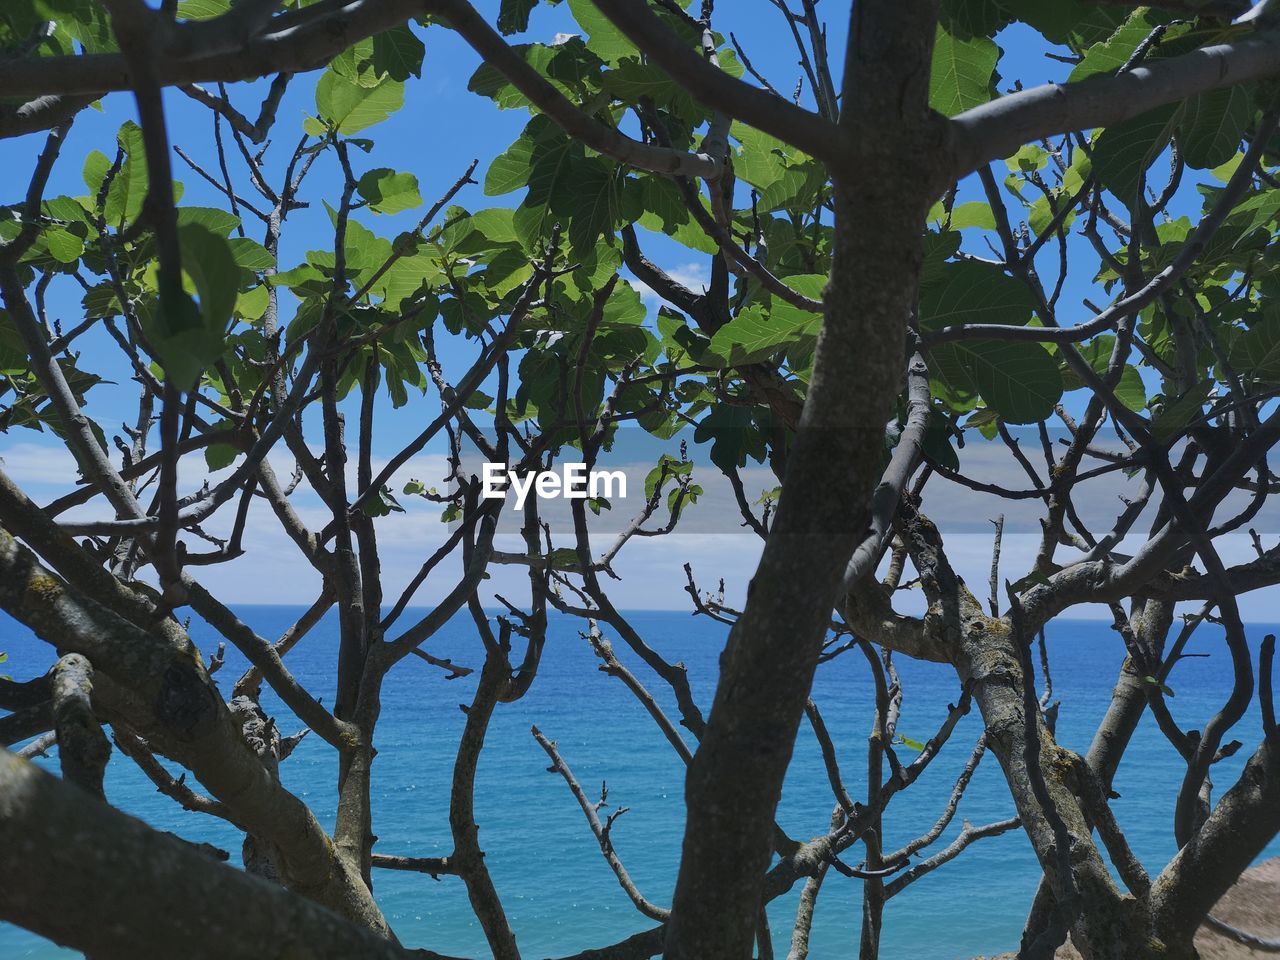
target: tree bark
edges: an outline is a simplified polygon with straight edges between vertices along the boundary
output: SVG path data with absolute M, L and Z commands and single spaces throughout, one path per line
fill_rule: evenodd
M 46 641 L 87 658 L 95 666 L 105 706 L 139 732 L 154 748 L 189 768 L 206 788 L 225 804 L 230 818 L 248 832 L 277 844 L 282 856 L 283 878 L 289 887 L 388 938 L 392 933 L 355 866 L 342 859 L 308 807 L 279 784 L 246 745 L 236 722 L 200 661 L 199 653 L 186 637 L 181 645 L 170 644 L 75 592 L 43 568 L 30 552 L 0 527 L 0 606 Z
M 0 752 L 0 894 L 0 915 L 60 944 L 91 953 L 101 960 L 169 960 L 174 957 L 211 960 L 264 955 L 308 957 L 312 960 L 385 960 L 430 959 L 431 953 L 406 950 L 278 886 L 223 865 L 178 838 L 161 833 L 45 773 L 28 762 Z
M 903 370 L 908 320 L 914 309 L 922 257 L 923 224 L 938 181 L 933 159 L 940 156 L 941 121 L 926 106 L 937 3 L 876 1 L 855 4 L 845 84 L 845 129 L 856 151 L 847 168 L 833 170 L 836 215 L 834 264 L 824 299 L 824 322 L 808 396 L 788 468 L 777 518 L 752 583 L 743 615 L 730 634 L 711 716 L 686 780 L 687 823 L 665 952 L 670 960 L 740 960 L 750 956 L 768 861 L 774 813 L 845 566 L 868 524 L 871 493 L 880 473 L 884 428 L 898 394 Z
M 58 661 L 53 670 L 51 683 L 54 721 L 58 745 L 59 760 L 64 778 L 100 799 L 105 799 L 103 779 L 111 751 L 111 747 L 94 713 L 91 699 L 93 668 L 86 658 L 78 654 L 67 654 Z

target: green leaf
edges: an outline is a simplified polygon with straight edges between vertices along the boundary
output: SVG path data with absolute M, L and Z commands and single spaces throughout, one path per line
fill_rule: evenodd
M 1055 359 L 1039 343 L 1019 341 L 959 341 L 933 346 L 929 355 L 931 372 L 953 390 L 961 394 L 976 394 L 1008 423 L 1017 424 L 1037 423 L 1050 416 L 1063 391 L 1063 383 Z
M 494 303 L 500 302 L 511 292 L 532 277 L 533 269 L 527 254 L 518 249 L 505 249 L 500 251 L 492 258 L 480 277 Z
M 589 0 L 568 0 L 568 5 L 574 18 L 588 35 L 586 43 L 588 49 L 607 62 L 616 62 L 624 57 L 636 55 L 635 47 L 619 29 Z
M 386 516 L 393 512 L 405 513 L 404 509 L 398 502 L 388 487 L 384 486 L 377 491 L 376 495 L 365 500 L 362 506 L 363 511 L 369 516 L 374 518 Z
M 199 306 L 187 295 L 184 304 L 167 304 L 164 313 L 155 308 L 143 314 L 144 326 L 168 377 L 183 391 L 195 388 L 203 371 L 224 352 L 226 331 L 236 303 L 241 273 L 226 239 L 198 224 L 179 225 L 179 238 L 183 267 L 199 299 Z
M 1077 16 L 1076 22 L 1070 25 L 1065 42 L 1075 53 L 1082 54 L 1094 45 L 1103 43 L 1113 35 L 1124 23 L 1127 18 L 1127 11 L 1120 6 L 1110 6 L 1102 4 L 1089 3 L 1082 8 L 1078 4 L 1078 0 L 1065 4 L 1056 3 L 1051 6 L 1076 6 L 1077 11 L 1083 9 L 1083 16 Z M 1178 34 L 1179 28 L 1175 26 L 1170 32 L 1165 34 L 1165 42 Z M 1168 53 L 1168 46 L 1162 46 L 1160 52 Z M 1205 2 L 1205 0 L 1190 0 L 1190 2 Z M 1175 15 L 1171 14 L 1165 19 L 1171 19 Z
M 953 471 L 960 471 L 959 458 L 952 444 L 952 431 L 945 417 L 931 410 L 922 444 L 922 450 L 931 460 Z
M 664 453 L 659 459 L 657 465 L 650 470 L 646 477 L 644 487 L 646 500 L 652 498 L 666 481 L 679 477 L 692 475 L 693 463 L 689 461 L 681 461 Z
M 1137 369 L 1126 364 L 1114 389 L 1115 397 L 1129 409 L 1139 413 L 1145 408 L 1147 400 L 1145 386 Z M 1078 350 L 1082 357 L 1099 376 L 1105 375 L 1109 366 L 1116 339 L 1113 335 L 1104 334 L 1078 346 Z M 1084 386 L 1068 367 L 1063 373 L 1064 390 L 1080 389 Z
M 665 233 L 673 233 L 691 221 L 691 214 L 675 184 L 667 178 L 658 176 L 649 176 L 638 182 L 642 209 L 645 211 L 641 218 L 642 223 L 646 219 L 660 222 L 660 230 Z M 636 185 L 636 181 L 630 181 L 632 187 Z
M 725 366 L 741 366 L 759 362 L 768 358 L 780 350 L 798 342 L 811 323 L 821 323 L 812 317 L 804 323 L 798 325 L 768 314 L 758 305 L 742 310 L 713 334 L 707 355 L 718 360 Z
M 177 9 L 177 15 L 180 19 L 189 20 L 205 20 L 212 19 L 225 13 L 230 9 L 230 0 L 181 0 Z
M 991 323 L 1024 326 L 1030 321 L 1033 309 L 1033 300 L 1026 286 L 994 265 L 972 261 L 961 261 L 942 265 L 938 272 L 940 278 L 922 286 L 920 302 L 921 324 L 931 331 L 958 324 Z
M 1236 170 L 1244 158 L 1244 151 L 1237 151 L 1230 159 L 1214 168 L 1210 171 L 1213 177 L 1224 184 L 1229 181 Z
M 528 192 L 513 218 L 513 226 L 526 250 L 540 249 L 553 224 L 559 222 L 564 228 L 577 259 L 585 261 L 595 252 L 596 243 L 602 233 L 611 233 L 621 214 L 620 174 L 616 163 L 601 156 L 587 156 L 581 145 L 569 137 L 545 115 L 534 118 L 517 141 L 491 165 L 485 180 L 485 193 L 496 194 L 527 186 Z
M 558 197 L 562 200 L 571 198 L 577 189 L 572 173 L 575 160 L 582 156 L 582 151 L 572 139 L 546 117 L 536 117 L 527 128 L 534 138 L 526 184 L 529 191 L 526 198 L 527 206 L 546 204 Z
M 695 362 L 701 362 L 709 346 L 709 340 L 693 330 L 683 316 L 667 307 L 663 306 L 658 309 L 657 325 L 660 333 L 663 348 L 668 358 L 675 362 L 682 360 L 686 356 Z
M 1010 171 L 1028 173 L 1043 169 L 1049 163 L 1049 153 L 1039 146 L 1034 144 L 1026 144 L 1010 157 L 1006 158 L 1006 165 Z
M 375 87 L 386 78 L 386 74 L 379 72 L 375 67 L 373 61 L 373 37 L 366 37 L 357 41 L 336 55 L 329 63 L 329 70 L 344 80 L 353 84 L 370 88 Z
M 1158 688 L 1164 695 L 1172 697 L 1175 696 L 1174 690 L 1153 676 L 1147 675 L 1142 677 L 1143 682 L 1147 684 Z
M 994 230 L 996 226 L 994 215 L 989 204 L 983 201 L 971 201 L 956 206 L 952 211 L 950 221 L 950 227 L 954 229 L 977 228 L 987 230 Z
M 1113 73 L 1125 65 L 1140 44 L 1148 38 L 1157 25 L 1168 20 L 1149 8 L 1139 8 L 1105 41 L 1089 47 L 1080 63 L 1076 65 L 1069 77 L 1071 84 L 1092 76 Z
M 68 264 L 76 262 L 84 252 L 84 244 L 82 239 L 64 228 L 52 228 L 45 231 L 42 237 L 51 256 L 60 263 Z
M 179 235 L 183 268 L 195 285 L 205 325 L 220 332 L 224 331 L 231 317 L 237 297 L 240 273 L 229 244 L 225 239 L 197 224 L 179 225 Z
M 727 366 L 740 366 L 761 361 L 784 349 L 811 341 L 816 337 L 821 325 L 821 315 L 802 309 L 774 296 L 769 308 L 759 303 L 743 309 L 713 335 L 707 354 Z M 784 279 L 786 284 L 805 296 L 820 300 L 827 278 L 820 275 L 800 275 Z
M 456 251 L 475 252 L 518 242 L 518 235 L 515 230 L 512 209 L 499 207 L 482 210 L 471 215 L 469 222 L 473 232 L 468 234 L 452 248 Z M 480 241 L 475 239 L 476 234 L 483 239 L 484 246 L 477 245 Z
M 17 330 L 8 312 L 0 307 L 0 372 L 17 371 L 27 373 L 30 363 L 25 342 Z
M 963 239 L 959 232 L 950 230 L 937 232 L 930 230 L 924 234 L 924 262 L 921 274 L 922 285 L 934 284 L 945 279 L 951 266 L 948 261 L 958 250 Z
M 1256 193 L 1248 194 L 1233 207 L 1233 211 L 1213 237 L 1201 258 L 1202 262 L 1211 263 L 1237 247 L 1254 232 L 1273 223 L 1280 214 L 1280 190 L 1265 189 Z
M 360 195 L 369 202 L 370 208 L 379 213 L 392 214 L 420 206 L 422 201 L 416 176 L 409 173 L 398 173 L 388 168 L 378 168 L 363 174 L 356 185 Z
M 651 176 L 641 181 L 640 193 L 644 212 L 636 223 L 642 227 L 655 233 L 664 234 L 672 240 L 690 249 L 709 255 L 719 254 L 719 246 L 690 215 L 675 185 L 665 178 Z M 705 210 L 709 208 L 705 197 L 699 196 Z
M 1254 110 L 1253 99 L 1247 88 L 1237 85 L 1203 93 L 1187 99 L 1180 126 L 1179 141 L 1183 156 L 1190 167 L 1197 169 L 1216 168 L 1232 159 L 1253 117 Z
M 999 49 L 993 41 L 984 36 L 966 40 L 957 39 L 940 26 L 937 31 L 930 84 L 930 107 L 947 116 L 954 116 L 966 110 L 988 102 L 992 96 L 993 75 L 999 56 Z
M 111 161 L 101 152 L 97 150 L 91 150 L 86 157 L 83 166 L 83 180 L 91 196 L 91 200 L 95 201 L 111 165 Z
M 827 185 L 827 174 L 820 164 L 810 162 L 802 166 L 791 166 L 784 172 L 783 176 L 761 192 L 759 200 L 760 212 L 778 210 L 798 213 L 810 211 Z
M 638 291 L 626 282 L 617 284 L 604 307 L 601 324 L 602 328 L 615 327 L 632 327 L 643 323 L 647 315 L 647 311 L 641 300 Z
M 1257 381 L 1269 384 L 1280 384 L 1280 314 L 1273 312 L 1233 339 L 1228 350 L 1228 362 L 1237 373 Z
M 612 234 L 614 224 L 619 220 L 620 202 L 616 164 L 603 158 L 592 158 L 575 165 L 573 176 L 576 185 L 571 191 L 562 191 L 552 196 L 549 206 L 553 212 L 562 211 L 569 216 L 567 234 L 571 248 L 580 256 L 596 244 L 602 234 Z
M 242 268 L 255 272 L 260 272 L 275 266 L 276 258 L 264 247 L 256 241 L 247 238 L 235 237 L 228 241 L 230 248 L 237 263 Z
M 240 219 L 234 215 L 217 208 L 184 206 L 177 210 L 177 219 L 179 226 L 191 224 L 201 226 L 214 233 L 224 238 L 229 238 L 234 230 L 241 224 Z
M 269 304 L 269 287 L 264 284 L 255 287 L 248 291 L 238 294 L 234 314 L 248 321 L 256 321 L 262 318 Z
M 112 182 L 108 192 L 104 209 L 105 218 L 110 225 L 119 226 L 133 222 L 141 212 L 149 186 L 149 179 L 141 128 L 131 121 L 121 126 L 117 139 L 125 154 L 124 163 Z
M 404 24 L 375 35 L 373 39 L 372 63 L 376 74 L 388 76 L 394 81 L 405 81 L 411 76 L 420 77 L 425 51 L 424 43 Z
M 528 29 L 529 16 L 532 10 L 537 4 L 539 0 L 502 0 L 497 22 L 498 28 L 502 34 L 507 35 L 523 32 Z
M 734 158 L 734 172 L 739 178 L 764 191 L 783 178 L 791 164 L 807 158 L 783 141 L 756 129 L 735 122 L 731 129 L 732 136 L 741 145 Z
M 1054 190 L 1053 195 L 1053 203 L 1045 196 L 1037 197 L 1032 204 L 1028 217 L 1028 223 L 1035 235 L 1039 236 L 1053 224 L 1058 211 L 1069 202 L 1070 198 L 1062 191 Z M 1060 229 L 1064 231 L 1069 229 L 1075 218 L 1075 210 L 1071 209 L 1062 217 Z
M 232 444 L 214 443 L 205 449 L 206 464 L 210 472 L 216 472 L 226 468 L 235 462 L 239 452 Z
M 1131 209 L 1139 197 L 1139 192 L 1145 172 L 1158 155 L 1168 146 L 1182 110 L 1181 105 L 1168 105 L 1144 113 L 1103 130 L 1095 143 L 1093 154 L 1093 171 L 1103 185 Z
M 1212 382 L 1205 380 L 1198 383 L 1181 396 L 1171 401 L 1166 400 L 1156 413 L 1152 421 L 1151 432 L 1154 439 L 1160 443 L 1166 443 L 1176 438 L 1188 424 L 1201 414 L 1202 408 L 1212 388 Z
M 1087 5 L 1081 0 L 1054 0 L 1050 3 L 1043 0 L 1001 0 L 1001 5 L 1012 17 L 1030 25 L 1052 43 L 1065 43 L 1070 37 L 1073 30 L 1090 11 L 1092 4 Z
M 356 133 L 386 119 L 403 105 L 404 83 L 390 78 L 370 87 L 354 83 L 337 73 L 331 68 L 323 74 L 316 86 L 316 104 L 319 114 L 339 133 L 346 136 Z
M 522 135 L 505 151 L 492 161 L 486 173 L 484 184 L 484 193 L 489 196 L 497 196 L 511 192 L 527 185 L 531 174 L 534 154 L 537 143 L 532 133 L 534 126 L 532 122 Z
M 1140 412 L 1146 407 L 1147 401 L 1146 389 L 1138 369 L 1131 365 L 1127 365 L 1123 368 L 1119 382 L 1114 389 L 1115 396 L 1124 406 L 1135 412 Z
M 683 86 L 675 82 L 665 71 L 653 64 L 643 64 L 633 59 L 626 59 L 602 76 L 603 86 L 618 99 L 635 105 L 646 99 L 661 107 L 669 108 L 683 118 L 696 122 L 706 115 Z
M 553 569 L 562 570 L 573 570 L 578 568 L 579 564 L 577 551 L 572 548 L 563 547 L 552 549 L 545 557 Z
M 594 96 L 599 91 L 602 60 L 588 49 L 580 36 L 559 35 L 554 44 L 515 44 L 511 49 L 564 96 L 577 103 Z M 526 94 L 514 86 L 505 74 L 489 63 L 483 63 L 468 81 L 468 90 L 493 100 L 500 109 L 526 108 L 532 106 Z
M 766 453 L 763 431 L 751 407 L 723 405 L 715 407 L 695 428 L 695 443 L 711 442 L 710 458 L 715 465 L 726 471 L 745 466 L 747 458 L 763 463 Z
M 999 0 L 943 0 L 939 13 L 939 20 L 950 34 L 961 39 L 968 39 L 976 37 L 993 37 L 1008 21 L 1009 17 Z
M 783 283 L 798 294 L 820 303 L 822 301 L 829 277 L 823 274 L 797 274 L 781 278 Z M 796 319 L 811 318 L 816 315 L 814 312 L 794 305 L 776 295 L 772 295 L 772 308 L 775 313 L 781 312 L 790 315 L 794 315 Z
M 404 300 L 417 295 L 426 287 L 438 280 L 442 275 L 439 259 L 431 255 L 420 254 L 399 259 L 373 288 L 371 294 L 383 297 L 387 305 L 398 308 Z M 434 312 L 434 308 L 422 313 L 423 321 L 431 321 Z M 428 291 L 427 300 L 435 300 Z

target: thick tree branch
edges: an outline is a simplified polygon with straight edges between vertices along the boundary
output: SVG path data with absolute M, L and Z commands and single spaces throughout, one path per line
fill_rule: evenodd
M 168 960 L 176 956 L 207 960 L 259 955 L 264 944 L 287 944 L 316 960 L 347 960 L 356 956 L 373 960 L 426 960 L 431 954 L 406 950 L 279 886 L 220 864 L 181 840 L 156 831 L 15 757 L 0 753 L 0 844 L 6 852 L 0 859 L 0 916 L 59 943 L 107 960 Z
M 245 743 L 238 723 L 211 682 L 189 640 L 174 645 L 137 627 L 65 585 L 37 563 L 33 555 L 0 528 L 0 607 L 61 649 L 83 654 L 102 676 L 114 680 L 110 708 L 157 749 L 188 767 L 245 829 L 278 845 L 288 882 L 313 899 L 385 935 L 389 930 L 358 873 L 338 857 L 334 847 L 307 806 L 281 786 Z
M 112 749 L 95 714 L 91 699 L 93 687 L 93 667 L 84 656 L 72 653 L 61 657 L 52 671 L 51 680 L 54 725 L 59 747 L 59 760 L 64 778 L 97 797 L 104 798 L 103 775 Z
M 1219 899 L 1280 830 L 1280 738 L 1273 734 L 1266 739 L 1247 763 L 1238 781 L 1224 796 L 1200 830 L 1178 853 L 1156 880 L 1151 891 L 1157 928 L 1170 939 L 1189 939 Z
M 1116 124 L 1146 111 L 1206 91 L 1262 79 L 1280 74 L 1280 32 L 1270 29 L 1234 42 L 1206 47 L 1176 57 L 1141 65 L 1113 76 L 1092 78 L 1073 84 L 1049 84 L 1005 96 L 955 116 L 950 123 L 953 135 L 952 177 L 958 180 L 988 162 L 1009 156 L 1022 145 L 1065 132 L 1091 129 Z
M 730 634 L 711 716 L 686 780 L 687 817 L 681 866 L 668 927 L 665 955 L 672 960 L 739 960 L 750 955 L 769 853 L 775 808 L 845 568 L 866 528 L 883 446 L 883 430 L 899 388 L 907 336 L 923 255 L 921 237 L 935 179 L 937 125 L 927 105 L 937 4 L 909 2 L 856 4 L 845 81 L 842 135 L 868 148 L 835 177 L 836 228 L 831 279 L 825 294 L 825 315 L 805 407 L 791 453 L 777 517 L 764 549 L 743 614 Z M 611 1 L 603 9 L 642 38 L 651 18 L 639 5 Z M 655 45 L 652 51 L 673 73 L 684 57 Z M 791 130 L 774 129 L 802 147 Z M 776 638 L 785 633 L 792 641 L 780 647 Z

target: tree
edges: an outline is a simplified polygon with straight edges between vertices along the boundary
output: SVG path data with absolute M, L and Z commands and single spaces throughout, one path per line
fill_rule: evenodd
M 1215 542 L 1250 523 L 1276 484 L 1266 460 L 1277 439 L 1273 237 L 1280 205 L 1274 174 L 1280 39 L 1267 6 L 1175 0 L 1151 6 L 975 0 L 852 3 L 840 83 L 815 2 L 772 0 L 801 57 L 802 92 L 781 96 L 722 26 L 735 12 L 631 0 L 568 0 L 582 34 L 519 45 L 538 0 L 502 0 L 496 30 L 465 0 L 316 2 L 33 2 L 0 13 L 0 132 L 45 138 L 24 196 L 0 226 L 4 426 L 52 430 L 76 456 L 83 486 L 41 506 L 0 475 L 0 605 L 59 651 L 47 678 L 0 686 L 6 744 L 53 731 L 66 785 L 9 756 L 0 769 L 0 841 L 0 913 L 94 956 L 246 955 L 268 942 L 310 956 L 407 956 L 370 893 L 374 868 L 457 875 L 497 958 L 520 952 L 484 860 L 473 812 L 475 773 L 489 720 L 535 683 L 551 608 L 583 618 L 603 668 L 629 687 L 688 766 L 683 857 L 670 910 L 643 898 L 556 745 L 535 731 L 637 908 L 658 925 L 587 957 L 741 958 L 770 952 L 761 905 L 803 882 L 790 956 L 804 957 L 813 907 L 829 867 L 864 879 L 862 957 L 876 957 L 886 900 L 983 837 L 1021 828 L 1044 868 L 1021 955 L 1046 958 L 1069 935 L 1089 960 L 1195 956 L 1192 938 L 1218 898 L 1280 829 L 1280 761 L 1266 639 L 1256 674 L 1236 596 L 1280 581 L 1277 547 L 1230 567 Z M 494 549 L 500 502 L 462 469 L 464 442 L 523 476 L 576 456 L 592 467 L 624 423 L 670 439 L 685 427 L 731 486 L 764 551 L 741 612 L 688 583 L 696 611 L 732 624 L 715 701 L 704 716 L 679 666 L 660 657 L 608 597 L 610 563 L 633 537 L 671 531 L 700 492 L 684 456 L 656 464 L 639 518 L 603 553 L 590 535 L 599 501 L 573 500 L 572 544 L 551 543 L 532 498 L 523 515 L 524 552 Z M 484 661 L 453 771 L 450 858 L 422 863 L 375 851 L 370 793 L 381 682 L 411 654 L 458 673 L 422 647 L 464 608 L 473 618 Z M 414 175 L 365 165 L 366 130 L 400 108 L 423 59 L 422 32 L 454 31 L 479 58 L 471 90 L 531 116 L 522 136 L 486 168 L 487 194 L 523 193 L 514 208 L 450 208 L 474 165 L 404 234 L 384 240 L 356 216 L 422 204 Z M 1128 656 L 1093 748 L 1082 758 L 1054 742 L 1050 696 L 1037 697 L 1033 645 L 1048 620 L 1085 602 L 1109 604 Z M 273 645 L 200 584 L 200 567 L 240 561 L 245 524 L 262 500 L 325 584 L 309 612 Z M 922 510 L 926 484 L 964 484 L 995 499 L 1042 504 L 1042 542 L 1031 569 L 1000 592 L 998 549 L 986 608 L 955 572 L 939 528 Z M 1180 852 L 1153 878 L 1133 854 L 1109 806 L 1110 784 L 1138 719 L 1149 709 L 1186 764 L 1174 826 Z M 181 805 L 242 829 L 247 876 L 120 815 L 101 802 L 108 725 L 121 751 Z M 820 661 L 860 650 L 878 684 L 865 803 L 853 803 L 809 689 Z M 900 852 L 880 848 L 888 801 L 920 776 L 972 703 L 986 725 L 940 821 Z M 331 837 L 277 776 L 292 747 L 257 701 L 264 682 L 340 758 L 338 823 Z M 907 765 L 896 757 L 896 655 L 954 665 L 961 693 L 947 723 Z M 784 775 L 806 713 L 826 755 L 835 806 L 829 835 L 797 843 L 774 822 Z M 1235 681 L 1222 709 L 1193 731 L 1172 716 L 1167 684 L 1193 628 L 1220 625 Z M 377 540 L 400 496 L 439 502 L 451 523 L 406 592 L 387 608 Z M 115 152 L 85 158 L 85 197 L 44 195 L 70 124 L 101 96 L 131 90 L 140 123 L 122 126 Z M 225 196 L 224 210 L 181 204 L 161 91 L 174 86 L 210 112 L 220 136 L 213 159 L 179 158 Z M 105 329 L 133 370 L 138 415 L 116 462 L 92 404 L 105 390 L 76 339 Z M 1019 818 L 974 829 L 914 866 L 910 857 L 937 841 L 986 750 L 1003 768 Z M 288 268 L 281 236 L 321 161 L 341 173 L 329 247 Z M 286 653 L 335 605 L 342 635 L 331 710 L 289 673 Z M 1065 82 L 1011 91 L 997 72 L 1004 29 L 1029 30 L 1071 69 Z M 381 470 L 372 456 L 377 397 L 384 387 L 397 407 L 435 391 L 440 413 Z M 226 699 L 181 624 L 189 607 L 253 663 Z M 262 150 L 292 75 L 317 70 L 314 114 L 291 154 Z M 966 434 L 1001 440 L 1031 485 L 1019 490 L 970 477 L 952 445 Z M 1265 729 L 1241 777 L 1214 804 L 1210 779 L 1257 690 Z M 1108 529 L 1089 529 L 1075 505 L 1092 481 L 1127 471 L 1141 490 Z M 451 489 L 387 486 L 397 469 L 441 435 L 452 450 Z M 688 289 L 643 251 L 657 232 L 710 258 L 707 289 Z M 603 631 L 618 635 L 672 691 L 695 749 L 613 651 Z M 478 588 L 497 563 L 528 568 L 529 599 L 490 619 Z M 1069 270 L 1111 301 L 1080 324 L 1058 317 Z M 781 493 L 758 517 L 738 473 L 750 459 L 770 464 Z M 83 286 L 83 317 L 67 330 L 46 315 L 48 291 Z M 232 473 L 210 487 L 184 489 L 178 463 L 198 455 Z M 311 529 L 289 502 L 304 481 L 326 504 L 324 528 Z M 428 577 L 452 577 L 445 599 L 415 621 L 409 603 Z M 214 888 L 236 909 L 236 928 L 193 908 L 193 891 Z M 910 568 L 928 601 L 922 617 L 894 610 L 895 592 Z M 1021 424 L 1045 437 L 1043 476 L 1009 430 Z M 269 78 L 256 121 L 229 84 Z M 653 325 L 623 271 L 655 290 L 665 304 Z M 114 878 L 120 863 L 148 881 L 145 910 Z M 109 520 L 59 519 L 95 497 L 109 504 Z M 477 354 L 461 374 L 441 361 L 444 341 Z M 282 483 L 267 455 L 282 449 L 297 462 L 297 477 Z M 68 823 L 99 838 L 91 856 L 63 836 Z M 1171 640 L 1177 602 L 1205 604 Z M 187 768 L 206 794 L 169 775 L 157 755 Z M 861 843 L 866 859 L 855 871 L 837 856 Z M 1047 441 L 1054 420 L 1070 432 L 1061 451 Z M 1101 446 L 1104 426 L 1125 440 L 1120 454 Z M 1148 506 L 1152 532 L 1127 552 Z M 961 234 L 984 230 L 994 258 Z M 1199 193 L 1194 220 L 1173 211 Z

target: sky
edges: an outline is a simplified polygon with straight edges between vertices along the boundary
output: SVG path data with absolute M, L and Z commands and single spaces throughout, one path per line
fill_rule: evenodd
M 482 180 L 486 164 L 517 137 L 529 116 L 521 110 L 503 111 L 465 88 L 479 61 L 449 30 L 417 30 L 428 48 L 421 79 L 409 80 L 404 109 L 367 133 L 377 142 L 371 157 L 356 156 L 359 164 L 414 172 L 427 205 L 454 183 L 474 158 L 482 162 L 475 179 Z M 610 594 L 618 607 L 688 609 L 683 563 L 691 562 L 701 585 L 711 588 L 724 578 L 730 602 L 741 601 L 759 555 L 760 539 L 739 528 L 728 490 L 701 450 L 693 449 L 698 480 L 706 490 L 701 520 L 682 526 L 687 532 L 631 542 L 622 553 Z M 260 503 L 249 527 L 245 559 L 199 570 L 199 579 L 225 599 L 243 603 L 307 603 L 318 593 L 318 580 Z M 724 16 L 752 61 L 781 90 L 793 89 L 800 72 L 781 18 L 769 0 L 735 0 Z M 47 502 L 74 485 L 75 464 L 53 436 L 19 429 L 0 437 L 0 458 L 6 471 L 38 501 Z M 137 116 L 129 94 L 112 94 L 77 118 L 50 181 L 47 196 L 84 194 L 81 163 L 91 149 L 112 155 L 118 125 Z M 388 597 L 393 597 L 444 535 L 437 508 L 425 503 L 407 503 L 408 512 L 380 525 Z M 953 560 L 978 593 L 984 592 L 992 545 L 988 525 L 999 503 L 956 502 L 950 490 L 939 495 L 938 510 Z M 118 352 L 102 332 L 83 337 L 85 355 L 102 365 L 93 368 L 126 388 L 97 387 L 89 410 L 110 433 L 136 418 L 136 398 Z M 305 192 L 312 207 L 292 215 L 284 233 L 282 266 L 292 266 L 330 230 L 321 199 L 335 200 L 341 181 L 330 157 L 319 161 Z M 1014 25 L 1000 36 L 1002 91 L 1017 79 L 1027 86 L 1065 78 L 1070 68 L 1045 56 L 1042 42 L 1029 30 Z M 172 143 L 206 164 L 214 156 L 210 113 L 172 89 L 165 97 Z M 433 392 L 398 411 L 382 400 L 374 456 L 384 464 L 439 409 Z M 314 110 L 314 74 L 295 77 L 283 101 L 268 158 L 279 170 L 300 135 L 303 119 Z M 645 252 L 684 283 L 697 287 L 709 277 L 706 258 L 655 235 L 646 235 Z M 3 200 L 17 201 L 43 136 L 0 141 L 0 169 L 12 172 L 0 189 Z M 1062 322 L 1078 322 L 1092 316 L 1083 299 L 1106 300 L 1081 270 L 1072 275 L 1063 297 Z M 566 6 L 540 5 L 534 12 L 528 39 L 550 41 L 556 34 L 578 32 Z M 1004 545 L 1006 569 L 1025 572 L 1038 542 L 1033 528 L 1011 528 Z M 224 206 L 223 198 L 175 156 L 175 176 L 185 184 L 184 204 Z M 399 471 L 391 485 L 397 492 L 409 478 L 440 477 L 444 448 L 433 445 Z M 387 217 L 362 212 L 359 219 L 388 238 L 416 223 L 422 209 Z M 182 487 L 186 492 L 226 474 L 209 475 L 200 454 L 183 459 Z M 490 199 L 470 185 L 453 201 L 473 210 L 519 202 L 520 193 Z M 524 572 L 508 567 L 496 570 L 486 589 L 519 597 Z M 70 322 L 77 317 L 79 291 L 50 291 L 50 313 Z M 325 524 L 323 507 L 303 485 L 295 499 L 299 512 L 317 529 Z M 233 101 L 252 119 L 265 84 L 233 86 Z M 471 345 L 451 344 L 441 352 L 447 373 L 469 363 Z M 830 23 L 831 62 L 837 70 L 843 56 L 844 23 Z M 1179 193 L 1174 212 L 1195 214 L 1200 202 L 1189 184 Z M 775 486 L 772 477 L 761 468 L 746 474 L 749 493 Z M 1247 536 L 1223 544 L 1228 560 L 1248 558 Z M 447 578 L 436 578 L 416 599 L 428 604 L 447 588 Z M 1266 597 L 1245 599 L 1246 616 L 1265 617 Z M 989 257 L 983 236 L 968 230 L 965 248 Z M 622 451 L 613 460 L 641 470 L 642 457 Z M 1047 249 L 1042 269 L 1053 277 L 1057 253 Z M 961 185 L 960 200 L 981 196 L 974 182 Z M 292 473 L 293 460 L 281 457 L 275 467 L 286 478 Z M 514 535 L 502 534 L 499 549 L 519 549 Z M 1095 501 L 1105 511 L 1118 491 L 1108 490 Z M 476 4 L 493 23 L 497 2 Z M 100 505 L 67 516 L 102 516 Z M 918 596 L 903 601 L 904 613 L 920 606 Z M 654 311 L 657 298 L 642 288 L 643 301 Z M 612 540 L 617 525 L 602 532 Z M 1073 255 L 1085 241 L 1074 239 Z

